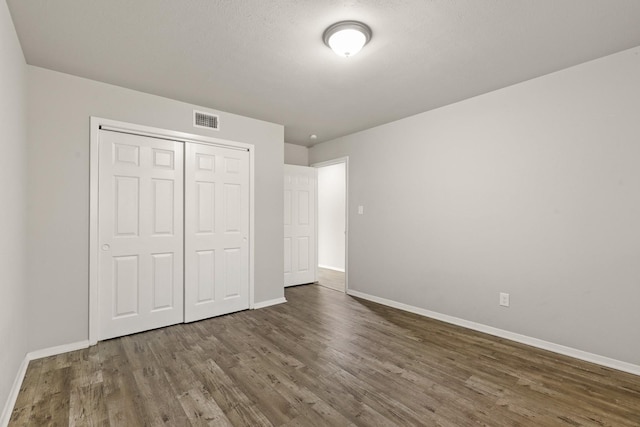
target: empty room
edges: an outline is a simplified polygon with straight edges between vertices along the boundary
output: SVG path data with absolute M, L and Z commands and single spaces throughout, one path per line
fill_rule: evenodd
M 0 221 L 4 224 L 0 247 L 0 426 L 640 426 L 640 2 L 636 0 L 232 0 L 0 0 Z

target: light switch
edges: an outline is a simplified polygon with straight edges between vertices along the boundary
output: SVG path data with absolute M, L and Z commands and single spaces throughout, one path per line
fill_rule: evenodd
M 359 215 L 363 215 L 364 211 L 364 206 L 360 205 L 359 207 L 358 205 L 358 213 Z

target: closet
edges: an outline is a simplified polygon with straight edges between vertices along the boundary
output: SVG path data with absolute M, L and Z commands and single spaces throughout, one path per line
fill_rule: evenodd
M 96 262 L 94 308 L 98 313 L 91 314 L 93 340 L 102 340 L 183 322 L 194 321 L 250 308 L 250 152 L 246 145 L 226 145 L 187 140 L 101 126 L 97 133 L 97 185 L 92 185 L 92 199 L 97 200 L 96 237 L 92 242 Z

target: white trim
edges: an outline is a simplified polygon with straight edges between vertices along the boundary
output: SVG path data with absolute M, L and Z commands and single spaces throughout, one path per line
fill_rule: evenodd
M 343 156 L 345 157 L 341 157 L 325 161 L 313 163 L 309 166 L 316 168 L 324 167 L 348 162 L 349 158 L 348 156 Z
M 98 251 L 93 249 L 98 247 L 98 217 L 99 159 L 99 149 L 98 145 L 101 120 L 95 117 L 90 117 L 90 214 L 89 247 L 89 337 L 90 346 L 97 344 L 99 334 L 98 297 Z
M 402 310 L 448 323 L 510 340 L 574 358 L 632 374 L 636 375 L 640 375 L 640 365 L 637 365 L 584 351 L 512 332 L 455 317 L 394 301 L 357 291 L 352 290 L 347 293 L 352 296 L 360 298 Z
M 85 340 L 77 342 L 56 346 L 34 351 L 27 354 L 27 358 L 30 360 L 34 360 L 38 359 L 57 355 L 73 351 L 80 350 L 88 348 L 90 344 L 89 340 Z
M 311 164 L 311 167 L 317 168 L 344 163 L 345 165 L 345 267 L 343 271 L 345 274 L 345 293 L 349 294 L 349 277 L 348 273 L 349 269 L 349 193 L 349 156 L 345 156 L 329 160 Z M 318 181 L 316 178 L 316 218 L 318 217 L 318 202 L 317 198 L 318 192 L 317 186 Z M 316 245 L 318 241 L 318 229 L 317 225 L 318 221 L 316 220 Z M 316 257 L 319 251 L 316 248 Z
M 0 426 L 7 427 L 8 425 L 20 391 L 21 386 L 25 376 L 29 362 L 28 354 L 27 356 L 26 354 L 19 368 L 11 388 L 3 409 L 0 419 Z
M 249 151 L 254 147 L 252 144 L 212 137 L 153 127 L 118 121 L 91 116 L 91 124 L 95 123 L 99 126 L 101 126 L 106 130 L 117 131 L 125 133 L 131 133 L 139 135 L 171 140 L 181 142 L 189 142 L 211 144 L 228 148 L 245 149 Z
M 88 346 L 97 344 L 99 337 L 99 320 L 98 281 L 98 217 L 99 159 L 98 153 L 99 133 L 101 126 L 112 130 L 174 140 L 174 141 L 207 144 L 247 150 L 249 154 L 250 195 L 249 230 L 249 308 L 254 307 L 254 284 L 255 242 L 254 238 L 255 220 L 255 145 L 211 137 L 123 122 L 91 116 L 90 121 L 90 207 L 89 270 L 89 335 Z
M 249 308 L 252 309 L 255 305 L 255 291 L 254 287 L 255 279 L 255 261 L 255 208 L 255 159 L 254 146 L 251 144 L 249 151 L 249 202 L 250 206 L 249 217 Z
M 255 303 L 254 302 L 253 309 L 260 309 L 279 304 L 284 303 L 288 302 L 287 301 L 285 297 L 280 297 L 282 298 L 278 298 L 261 302 Z
M 319 263 L 318 267 L 321 268 L 335 271 L 340 272 L 345 272 L 345 269 L 343 269 L 336 267 L 324 265 L 320 265 Z
M 88 348 L 90 344 L 88 340 L 57 346 L 34 351 L 26 354 L 19 368 L 1 414 L 0 419 L 0 427 L 7 427 L 18 397 L 22 383 L 23 383 L 27 370 L 30 361 L 42 358 Z

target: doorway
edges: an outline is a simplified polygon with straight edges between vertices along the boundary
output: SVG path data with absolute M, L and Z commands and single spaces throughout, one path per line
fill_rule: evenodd
M 317 197 L 318 202 L 317 207 L 318 280 L 319 285 L 343 292 L 347 292 L 347 264 L 348 202 L 348 158 L 345 157 L 312 165 L 317 169 L 318 174 Z

